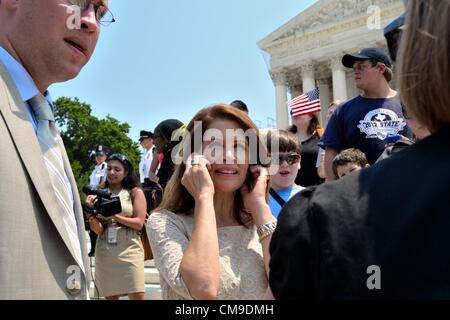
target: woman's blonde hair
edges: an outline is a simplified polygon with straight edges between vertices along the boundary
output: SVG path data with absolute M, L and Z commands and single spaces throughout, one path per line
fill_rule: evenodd
M 246 131 L 250 129 L 254 130 L 256 137 L 258 153 L 255 158 L 259 162 L 256 164 L 261 165 L 259 157 L 260 152 L 267 154 L 267 151 L 262 142 L 258 128 L 256 126 L 246 113 L 229 105 L 219 104 L 208 108 L 203 109 L 197 113 L 187 126 L 186 130 L 186 134 L 190 134 L 190 137 L 194 137 L 195 122 L 201 121 L 202 125 L 202 137 L 206 131 L 215 120 L 225 119 L 233 121 L 239 124 L 240 128 Z M 171 211 L 177 214 L 189 214 L 191 210 L 195 208 L 195 203 L 194 199 L 181 182 L 186 167 L 184 162 L 176 166 L 175 172 L 165 188 L 161 204 L 154 210 L 159 212 L 164 209 Z M 251 215 L 249 211 L 245 209 L 241 193 L 237 190 L 235 194 L 233 215 L 238 223 L 245 226 L 249 226 L 252 222 Z M 191 142 L 190 150 L 195 150 L 194 139 L 184 139 L 184 144 L 187 140 Z M 248 176 L 248 182 L 250 185 L 254 183 L 252 174 Z M 189 155 L 183 155 L 184 159 Z M 262 166 L 268 167 L 268 164 Z
M 450 126 L 450 0 L 410 0 L 408 8 L 405 29 L 400 46 L 399 81 L 401 99 L 407 110 L 415 118 L 432 132 L 435 132 Z

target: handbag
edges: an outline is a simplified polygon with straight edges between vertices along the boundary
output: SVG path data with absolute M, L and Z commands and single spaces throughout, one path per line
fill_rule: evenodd
M 141 231 L 141 235 L 140 236 L 144 251 L 144 261 L 151 260 L 153 259 L 153 255 L 148 237 L 147 232 L 146 223 L 147 225 L 147 220 L 149 216 L 149 214 L 147 214 L 144 225 Z

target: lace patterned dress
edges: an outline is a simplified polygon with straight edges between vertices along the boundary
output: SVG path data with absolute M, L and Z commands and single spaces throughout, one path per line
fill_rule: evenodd
M 255 226 L 248 228 L 241 226 L 222 227 L 218 229 L 220 268 L 220 287 L 218 293 L 218 299 L 223 300 L 233 299 L 244 300 L 257 300 L 263 298 L 268 287 L 268 282 L 265 270 L 261 245 L 258 239 Z M 165 210 L 165 211 L 152 213 L 149 219 L 149 238 L 155 261 L 155 265 L 159 272 L 163 299 L 173 300 L 186 299 L 192 299 L 179 271 L 183 253 L 187 247 L 192 235 L 194 220 L 193 216 L 178 214 Z

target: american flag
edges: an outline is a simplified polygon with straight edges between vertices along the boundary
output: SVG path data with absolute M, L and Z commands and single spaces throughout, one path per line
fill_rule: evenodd
M 291 110 L 291 116 L 295 118 L 302 115 L 315 113 L 321 111 L 319 90 L 316 86 L 316 88 L 289 101 L 288 104 Z

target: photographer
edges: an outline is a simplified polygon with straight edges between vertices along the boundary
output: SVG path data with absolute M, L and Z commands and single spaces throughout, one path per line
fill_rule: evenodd
M 120 197 L 120 201 L 122 209 L 121 213 L 106 217 L 108 211 L 101 214 L 87 214 L 90 226 L 99 236 L 96 247 L 96 263 L 95 282 L 99 291 L 99 295 L 109 300 L 117 300 L 121 296 L 128 295 L 130 300 L 143 300 L 145 296 L 144 265 L 144 251 L 140 236 L 140 231 L 144 226 L 146 214 L 146 200 L 132 165 L 125 155 L 119 154 L 112 154 L 107 161 L 107 180 L 105 184 L 106 189 L 111 195 Z M 89 195 L 86 199 L 87 207 L 96 208 L 97 196 Z

